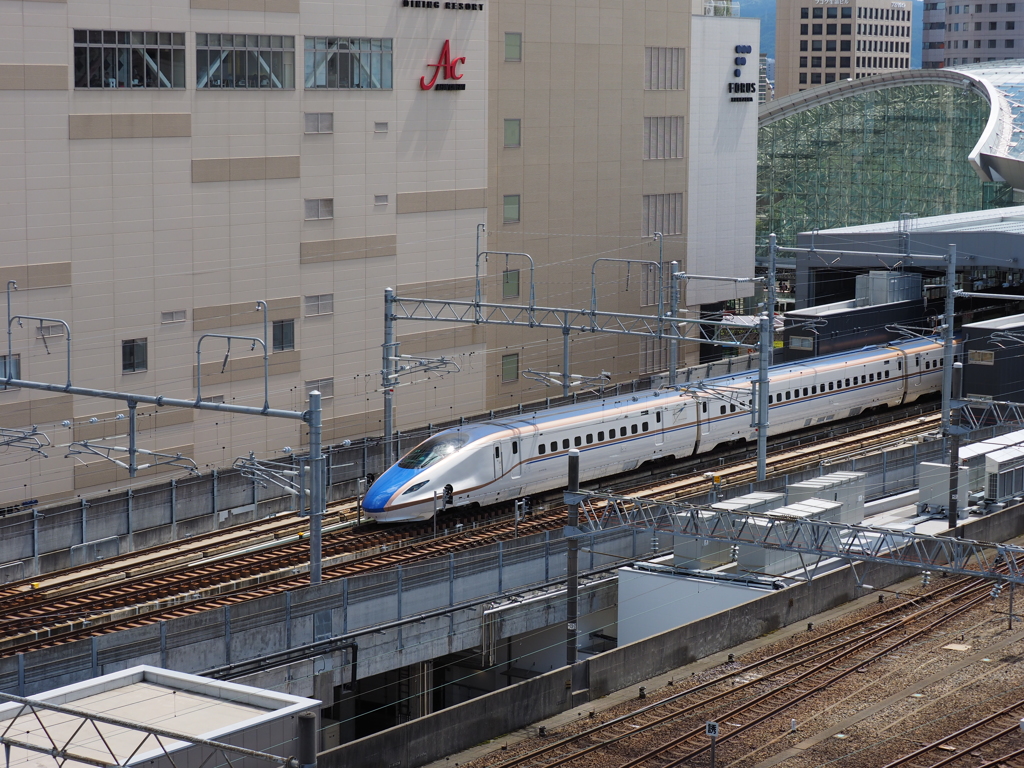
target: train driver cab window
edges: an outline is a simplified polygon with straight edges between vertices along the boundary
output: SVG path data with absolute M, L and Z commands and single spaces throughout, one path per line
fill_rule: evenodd
M 546 447 L 545 444 L 541 443 L 538 446 L 538 454 L 540 455 L 544 455 L 546 451 Z
M 598 440 L 599 442 L 604 441 L 605 437 L 605 433 L 603 431 L 599 431 L 598 434 Z
M 638 425 L 634 423 L 634 424 L 631 425 L 631 433 L 633 434 L 637 434 L 638 432 Z
M 578 447 L 582 445 L 582 439 L 579 435 L 574 438 L 574 444 L 577 448 Z
M 570 443 L 569 439 L 563 439 L 562 444 L 562 448 L 565 449 L 569 449 L 570 445 Z
M 513 441 L 512 444 L 512 451 L 513 455 L 519 454 L 518 453 L 518 441 Z
M 586 442 L 588 445 L 593 443 L 594 441 L 593 434 L 587 434 L 586 437 Z
M 558 445 L 556 441 L 552 441 L 550 444 L 550 451 L 552 452 L 556 452 L 557 450 L 557 445 Z M 567 448 L 568 446 L 568 441 L 565 441 L 566 445 Z

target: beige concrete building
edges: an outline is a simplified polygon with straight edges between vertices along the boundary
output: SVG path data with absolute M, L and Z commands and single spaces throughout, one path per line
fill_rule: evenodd
M 539 304 L 589 306 L 591 268 L 598 257 L 658 260 L 652 233 L 665 232 L 664 260 L 738 276 L 752 273 L 758 22 L 721 16 L 720 2 L 678 8 L 662 1 L 639 10 L 630 3 L 408 0 L 369 4 L 348 0 L 150 0 L 112 5 L 100 0 L 0 0 L 0 278 L 16 281 L 10 304 L 15 315 L 54 318 L 13 324 L 11 370 L 23 379 L 64 383 L 66 336 L 57 319 L 69 323 L 74 385 L 179 398 L 196 397 L 197 345 L 204 334 L 261 337 L 268 326 L 271 407 L 301 410 L 314 386 L 325 394 L 325 441 L 381 434 L 380 368 L 385 286 L 403 296 L 472 297 L 476 226 L 485 222 L 487 249 L 529 252 L 536 260 Z M 454 357 L 461 373 L 414 377 L 397 397 L 396 426 L 405 429 L 544 394 L 521 375 L 527 368 L 560 369 L 561 337 L 549 334 L 406 322 L 398 326 L 401 353 Z M 11 448 L 0 459 L 0 505 L 85 495 L 127 485 L 127 474 L 85 447 L 126 446 L 126 420 L 114 401 L 22 390 L 0 391 L 0 427 L 38 427 L 52 441 L 48 458 Z M 296 422 L 193 411 L 139 407 L 139 448 L 192 457 L 201 469 L 226 466 L 249 450 L 266 457 L 305 440 Z M 262 356 L 246 342 L 207 337 L 202 344 L 202 397 L 258 406 L 263 402 Z M 634 339 L 589 338 L 573 340 L 574 374 L 610 371 L 623 380 L 663 365 L 662 350 Z M 658 280 L 643 266 L 601 262 L 596 270 L 600 308 L 650 313 L 657 302 Z M 525 296 L 528 283 L 493 255 L 486 266 L 488 298 Z M 723 284 L 692 285 L 684 298 L 689 307 L 744 295 Z M 753 82 L 753 99 L 734 95 Z
M 819 85 L 849 79 L 857 79 L 875 74 L 910 68 L 910 53 L 913 3 L 901 0 L 776 0 L 776 98 Z

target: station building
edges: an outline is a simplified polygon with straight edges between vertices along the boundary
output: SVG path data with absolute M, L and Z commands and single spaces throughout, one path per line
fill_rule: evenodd
M 382 433 L 383 293 L 461 299 L 473 297 L 478 225 L 485 224 L 480 249 L 531 253 L 536 262 L 537 303 L 581 308 L 591 301 L 591 268 L 597 256 L 680 262 L 685 268 L 739 276 L 752 274 L 758 21 L 733 17 L 729 3 L 652 4 L 641 10 L 628 3 L 408 0 L 369 4 L 345 0 L 156 0 L 114 5 L 96 0 L 9 0 L 0 7 L 0 196 L 0 276 L 9 286 L 11 314 L 36 318 L 13 322 L 8 370 L 24 380 L 65 382 L 67 343 L 75 386 L 193 399 L 200 371 L 204 398 L 262 406 L 263 366 L 259 347 L 237 339 L 225 357 L 226 340 L 203 335 L 268 336 L 271 407 L 301 410 L 314 387 L 325 395 L 325 438 L 328 442 Z M 425 425 L 552 393 L 521 375 L 529 368 L 559 369 L 561 334 L 409 322 L 397 326 L 401 354 L 451 357 L 461 363 L 458 375 L 409 379 L 397 397 L 397 427 Z M 50 500 L 126 486 L 127 474 L 93 449 L 127 442 L 123 405 L 79 396 L 10 389 L 0 392 L 0 426 L 25 429 L 35 424 L 51 441 L 48 458 L 11 448 L 0 462 L 0 505 Z M 191 457 L 202 471 L 230 465 L 236 456 L 273 454 L 306 440 L 297 422 L 139 406 L 139 448 Z M 591 338 L 573 347 L 575 374 L 610 372 L 622 380 L 659 364 L 663 351 L 632 338 Z M 651 313 L 658 290 L 652 267 L 616 262 L 598 274 L 601 309 Z M 491 255 L 481 266 L 490 300 L 526 301 L 525 265 Z M 741 294 L 713 283 L 689 288 L 683 302 L 692 307 Z
M 776 98 L 818 86 L 903 69 L 910 68 L 910 54 L 913 3 L 868 0 L 776 0 Z
M 909 217 L 919 218 L 1017 205 L 1024 185 L 1018 143 L 1022 128 L 1015 104 L 1023 84 L 1020 66 L 1014 62 L 996 62 L 941 70 L 909 70 L 825 86 L 812 92 L 793 94 L 765 105 L 760 111 L 758 181 L 758 255 L 764 255 L 768 234 L 777 233 L 781 245 L 793 245 L 798 232 L 874 224 Z

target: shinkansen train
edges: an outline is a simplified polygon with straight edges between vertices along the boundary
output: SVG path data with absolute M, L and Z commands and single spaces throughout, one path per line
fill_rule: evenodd
M 447 508 L 515 499 L 564 486 L 567 472 L 566 455 L 573 448 L 579 450 L 581 482 L 630 470 L 647 461 L 691 456 L 731 442 L 757 440 L 751 417 L 751 401 L 756 370 L 705 380 L 698 385 L 623 395 L 444 430 L 422 442 L 381 475 L 369 489 L 362 504 L 368 516 L 382 523 L 430 519 L 435 513 L 435 494 Z M 825 422 L 855 416 L 868 409 L 908 403 L 941 389 L 943 354 L 942 340 L 915 339 L 770 368 L 769 435 L 781 434 Z

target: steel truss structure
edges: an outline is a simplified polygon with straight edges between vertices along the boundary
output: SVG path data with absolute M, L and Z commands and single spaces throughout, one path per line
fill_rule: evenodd
M 208 748 L 209 752 L 198 768 L 220 765 L 232 766 L 232 756 L 236 762 L 244 758 L 256 759 L 283 768 L 300 768 L 300 762 L 293 757 L 284 757 L 145 725 L 122 719 L 93 713 L 75 708 L 7 694 L 0 694 L 0 701 L 21 704 L 21 708 L 7 723 L 0 735 L 0 742 L 5 748 L 6 765 L 10 765 L 11 749 L 16 748 L 51 756 L 59 768 L 69 761 L 105 768 L 120 768 L 128 765 L 144 748 L 161 750 L 172 766 L 178 766 L 169 750 L 179 742 Z M 139 740 L 128 754 L 117 754 L 110 737 L 114 728 L 123 733 L 126 729 L 140 734 Z M 79 736 L 86 740 L 78 745 L 96 745 L 95 736 L 110 757 L 109 761 L 74 749 Z M 48 728 L 41 717 L 40 712 L 53 712 L 63 716 L 61 722 Z M 19 737 L 34 731 L 38 741 L 31 741 Z M 212 762 L 213 757 L 220 754 L 224 762 Z M 108 726 L 106 736 L 100 725 Z
M 815 557 L 895 565 L 954 575 L 971 576 L 1015 584 L 1024 584 L 1024 547 L 937 536 L 759 513 L 707 510 L 688 504 L 614 495 L 581 490 L 577 493 L 565 492 L 565 503 L 580 505 L 578 527 L 566 528 L 566 535 L 575 538 L 594 532 L 624 526 L 689 538 L 724 541 L 734 545 L 743 544 Z

